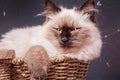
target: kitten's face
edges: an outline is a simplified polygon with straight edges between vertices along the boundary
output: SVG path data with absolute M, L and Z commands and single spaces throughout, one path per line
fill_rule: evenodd
M 49 19 L 45 24 L 46 34 L 46 38 L 60 51 L 62 52 L 60 53 L 75 53 L 81 49 L 85 47 L 83 46 L 89 45 L 92 41 L 93 40 L 97 37 L 100 37 L 99 32 L 96 26 L 96 22 L 94 21 L 92 17 L 94 15 L 89 14 L 89 11 L 87 14 L 86 12 L 82 10 L 78 11 L 77 8 L 69 9 L 61 8 L 57 8 L 57 12 L 54 13 L 47 16 L 48 20 Z

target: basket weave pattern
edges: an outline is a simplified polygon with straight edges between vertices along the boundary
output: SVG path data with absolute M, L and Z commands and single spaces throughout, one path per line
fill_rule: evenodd
M 86 80 L 86 75 L 90 61 L 85 61 L 76 59 L 66 58 L 62 59 L 64 60 L 57 61 L 52 60 L 49 64 L 48 69 L 48 73 L 47 71 L 48 76 L 44 79 L 41 80 Z M 9 59 L 0 59 L 0 80 L 30 80 L 31 78 L 29 70 L 28 72 L 27 64 L 22 60 L 15 63 L 12 62 L 13 58 Z
M 3 60 L 0 60 L 0 80 L 10 80 L 11 76 L 11 72 L 10 69 L 11 65 L 10 64 L 11 60 L 10 59 L 6 60 L 7 59 Z
M 16 63 L 12 63 L 11 70 L 12 74 L 11 72 L 11 80 L 30 80 L 30 72 L 28 71 L 27 64 L 26 64 L 22 61 Z
M 48 78 L 45 80 L 86 80 L 86 75 L 89 63 L 89 61 L 84 61 L 80 60 L 82 61 L 75 59 L 67 58 L 63 60 L 62 61 L 52 62 L 49 67 L 48 72 Z

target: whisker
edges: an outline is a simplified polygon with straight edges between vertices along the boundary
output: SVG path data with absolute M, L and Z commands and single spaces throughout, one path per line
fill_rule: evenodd
M 103 42 L 103 45 L 107 45 L 112 46 L 114 44 L 107 42 Z
M 116 29 L 118 30 L 111 30 L 113 31 L 108 33 L 107 31 L 108 34 L 106 34 L 102 35 L 102 38 L 106 38 L 105 39 L 115 35 L 119 33 L 120 33 L 120 28 Z

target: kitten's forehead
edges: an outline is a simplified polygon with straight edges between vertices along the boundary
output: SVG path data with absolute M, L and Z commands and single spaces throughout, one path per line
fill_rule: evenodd
M 54 15 L 50 15 L 49 18 L 57 24 L 59 25 L 57 26 L 62 26 L 66 25 L 71 27 L 72 26 L 76 26 L 81 25 L 78 23 L 82 23 L 86 21 L 87 20 L 88 20 L 89 15 L 88 14 L 84 14 L 84 12 L 78 12 L 73 9 L 70 9 L 62 8 L 61 12 L 58 13 Z

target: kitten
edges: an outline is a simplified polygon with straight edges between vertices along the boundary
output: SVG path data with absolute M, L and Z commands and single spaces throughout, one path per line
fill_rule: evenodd
M 79 59 L 80 60 L 91 60 L 100 56 L 101 46 L 102 48 L 102 42 L 100 34 L 100 32 L 98 29 L 98 24 L 96 18 L 96 11 L 95 7 L 94 0 L 88 0 L 80 7 L 75 7 L 71 9 L 68 9 L 61 6 L 62 7 L 58 7 L 49 0 L 45 0 L 45 12 L 39 15 L 44 15 L 46 16 L 46 20 L 44 24 L 41 26 L 36 26 L 31 28 L 15 29 L 12 30 L 1 36 L 3 37 L 0 42 L 0 49 L 14 49 L 16 53 L 16 57 L 23 57 L 28 65 L 29 70 L 34 74 L 34 73 L 36 74 L 32 76 L 38 77 L 42 77 L 40 76 L 46 75 L 47 61 L 49 57 L 51 58 L 57 56 L 57 58 L 62 58 L 59 56 L 65 56 Z M 37 46 L 38 47 L 38 51 L 36 53 L 36 44 L 41 46 Z M 38 63 L 40 59 L 41 57 L 43 62 Z M 42 50 L 44 51 L 44 53 L 39 51 Z M 34 54 L 36 55 L 31 57 L 31 55 L 34 55 Z M 36 59 L 36 56 L 38 56 L 38 59 Z M 43 58 L 46 57 L 46 59 Z M 42 45 L 42 49 L 41 47 Z M 47 52 L 47 56 L 46 54 Z

